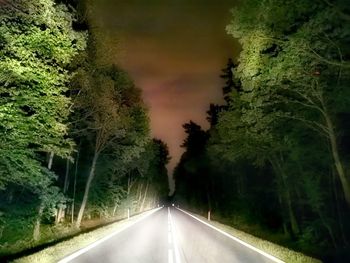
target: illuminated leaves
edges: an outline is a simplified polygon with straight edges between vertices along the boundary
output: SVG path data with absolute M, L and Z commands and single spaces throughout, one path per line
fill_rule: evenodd
M 320 212 L 324 202 L 332 200 L 329 189 L 326 190 L 328 200 L 320 192 L 320 185 L 325 183 L 327 169 L 335 169 L 347 202 L 350 203 L 350 190 L 349 178 L 344 171 L 345 163 L 338 148 L 341 134 L 346 128 L 346 124 L 337 121 L 342 114 L 348 114 L 350 106 L 349 87 L 350 72 L 349 63 L 349 41 L 350 37 L 349 20 L 339 13 L 340 9 L 326 1 L 320 2 L 271 0 L 273 1 L 259 1 L 251 0 L 243 3 L 233 11 L 233 20 L 227 28 L 228 33 L 240 40 L 242 51 L 238 60 L 239 64 L 235 71 L 243 89 L 238 95 L 232 97 L 226 111 L 221 113 L 209 149 L 213 150 L 213 159 L 218 155 L 234 163 L 244 160 L 252 161 L 263 166 L 267 160 L 271 163 L 278 181 L 277 190 L 286 197 L 285 202 L 291 203 L 289 194 L 293 195 L 293 187 L 297 185 L 307 191 L 306 198 L 314 211 L 323 220 L 324 214 Z M 305 184 L 301 187 L 298 180 L 301 176 Z M 290 213 L 290 222 L 295 221 Z
M 56 5 L 52 0 L 28 1 L 17 0 L 10 4 L 2 6 L 0 10 L 1 19 L 0 24 L 1 43 L 0 72 L 0 114 L 1 118 L 0 127 L 0 136 L 2 141 L 6 141 L 0 151 L 2 159 L 1 163 L 5 168 L 4 172 L 7 176 L 1 178 L 25 184 L 30 184 L 27 177 L 34 178 L 44 173 L 37 160 L 37 151 L 52 152 L 61 156 L 67 156 L 72 149 L 73 143 L 66 138 L 67 128 L 64 123 L 69 113 L 68 107 L 70 103 L 69 98 L 64 94 L 67 90 L 67 84 L 71 77 L 71 73 L 65 68 L 78 52 L 84 48 L 86 35 L 72 30 L 73 16 L 64 5 Z

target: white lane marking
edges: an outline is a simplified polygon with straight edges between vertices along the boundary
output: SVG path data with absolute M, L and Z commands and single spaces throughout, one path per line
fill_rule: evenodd
M 177 244 L 176 230 L 175 227 L 170 211 L 169 207 L 168 209 L 169 213 L 169 220 L 173 235 L 172 233 L 172 240 L 174 248 L 175 254 L 175 262 L 177 263 L 181 263 L 179 252 L 179 250 Z
M 172 249 L 168 249 L 168 263 L 173 263 L 173 254 Z
M 69 262 L 75 258 L 86 252 L 91 249 L 97 246 L 103 242 L 118 234 L 123 231 L 141 221 L 162 208 L 163 207 L 161 207 L 150 211 L 146 214 L 138 219 L 132 223 L 127 225 L 120 229 L 94 242 L 86 247 L 81 249 L 66 257 L 57 262 L 59 263 L 65 263 Z
M 275 262 L 281 263 L 285 263 L 285 262 L 263 251 L 241 240 L 219 229 L 196 217 L 185 211 L 179 208 L 175 208 L 182 212 L 190 216 L 200 222 L 217 231 L 226 236 L 243 245 L 253 250 L 270 259 Z
M 168 253 L 168 261 L 169 263 L 173 263 L 174 258 L 173 257 L 173 252 L 171 248 L 169 247 L 172 247 L 171 241 L 172 239 L 172 235 L 170 219 L 170 210 L 168 206 L 168 216 L 167 220 L 168 224 L 168 246 L 169 244 Z

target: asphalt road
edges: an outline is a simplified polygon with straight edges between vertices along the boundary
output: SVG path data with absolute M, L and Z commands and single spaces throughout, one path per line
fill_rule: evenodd
M 128 228 L 69 261 L 73 263 L 90 263 L 94 262 L 109 263 L 113 262 L 128 263 L 227 263 L 241 262 L 246 263 L 277 262 L 254 250 L 213 229 L 180 210 L 172 208 L 163 208 Z

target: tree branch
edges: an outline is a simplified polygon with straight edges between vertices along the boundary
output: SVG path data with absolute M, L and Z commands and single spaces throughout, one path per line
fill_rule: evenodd
M 319 133 L 327 138 L 329 138 L 330 133 L 328 128 L 325 126 L 321 124 L 314 121 L 311 121 L 300 117 L 287 115 L 280 115 L 280 117 L 290 119 L 297 120 L 302 122 L 310 128 L 315 131 Z

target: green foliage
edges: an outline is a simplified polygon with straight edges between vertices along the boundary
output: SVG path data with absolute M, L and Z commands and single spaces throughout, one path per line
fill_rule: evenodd
M 73 144 L 67 137 L 67 127 L 64 123 L 68 115 L 69 99 L 64 94 L 67 90 L 67 84 L 72 74 L 65 70 L 68 64 L 78 52 L 84 48 L 85 42 L 85 35 L 72 30 L 73 17 L 64 5 L 55 5 L 52 0 L 32 1 L 18 1 L 1 6 L 0 14 L 1 18 L 0 25 L 1 44 L 0 63 L 0 92 L 1 96 L 0 107 L 1 164 L 2 169 L 1 184 L 5 184 L 9 181 L 32 186 L 36 185 L 45 176 L 37 157 L 37 152 L 53 152 L 57 155 L 67 156 L 72 149 Z
M 114 216 L 117 210 L 124 206 L 128 206 L 136 200 L 135 210 L 143 210 L 152 198 L 154 199 L 163 193 L 155 189 L 160 185 L 164 184 L 163 188 L 168 184 L 163 180 L 158 184 L 155 173 L 149 171 L 157 158 L 151 146 L 148 112 L 141 98 L 140 89 L 136 87 L 126 72 L 114 64 L 109 64 L 108 60 L 103 60 L 99 55 L 105 47 L 97 33 L 91 29 L 88 48 L 86 53 L 80 57 L 77 73 L 72 82 L 72 89 L 74 97 L 73 113 L 71 117 L 72 128 L 77 140 L 81 143 L 83 148 L 89 152 L 89 160 L 84 160 L 86 168 L 85 172 L 88 176 L 81 175 L 82 182 L 86 182 L 84 191 L 83 202 L 80 208 L 77 223 L 82 215 L 96 216 L 98 214 L 105 216 Z M 87 211 L 84 210 L 87 202 Z
M 208 138 L 208 133 L 195 123 L 191 121 L 189 123 L 185 123 L 183 127 L 187 136 L 182 145 L 185 149 L 185 151 L 181 158 L 179 163 L 175 169 L 174 174 L 174 178 L 176 182 L 176 196 L 181 200 L 199 209 L 210 209 L 211 205 L 211 194 L 209 190 L 211 183 L 208 179 L 209 168 L 208 157 L 205 149 Z
M 155 206 L 161 197 L 167 195 L 167 172 L 165 166 L 169 160 L 167 146 L 159 140 L 151 140 L 147 108 L 142 101 L 140 89 L 136 87 L 126 72 L 112 63 L 112 49 L 103 41 L 107 38 L 94 27 L 94 21 L 84 15 L 89 7 L 74 1 L 73 6 L 81 9 L 79 14 L 71 7 L 72 2 L 47 0 L 32 1 L 17 0 L 0 3 L 0 182 L 0 204 L 1 218 L 0 237 L 2 245 L 0 253 L 10 253 L 59 237 L 66 231 L 74 233 L 76 230 L 67 231 L 66 227 L 76 219 L 78 205 L 85 202 L 81 215 L 85 218 L 103 220 L 112 217 L 125 217 L 125 206 L 139 212 Z M 41 223 L 41 239 L 33 243 L 31 234 Z M 87 32 L 78 32 L 72 28 L 88 28 Z M 24 211 L 20 215 L 13 211 Z M 15 225 L 23 227 L 19 229 Z
M 251 0 L 241 2 L 232 12 L 232 21 L 227 27 L 227 32 L 240 41 L 242 47 L 237 66 L 230 62 L 224 70 L 225 85 L 224 94 L 226 105 L 210 107 L 208 119 L 211 123 L 208 140 L 198 147 L 185 141 L 186 150 L 175 172 L 178 198 L 195 208 L 206 207 L 208 202 L 203 196 L 210 196 L 214 214 L 227 219 L 242 218 L 239 227 L 255 225 L 271 233 L 280 233 L 286 235 L 283 242 L 322 256 L 336 257 L 343 247 L 347 247 L 349 234 L 347 221 L 349 200 L 348 141 L 349 131 L 348 127 L 350 103 L 348 94 L 350 77 L 349 58 L 350 20 L 346 13 L 346 6 L 340 1 L 284 1 L 280 0 L 264 1 Z M 204 174 L 202 168 L 204 162 L 207 166 Z M 208 161 L 200 158 L 204 153 Z M 253 226 L 247 230 L 255 232 Z M 189 157 L 190 152 L 196 153 Z

